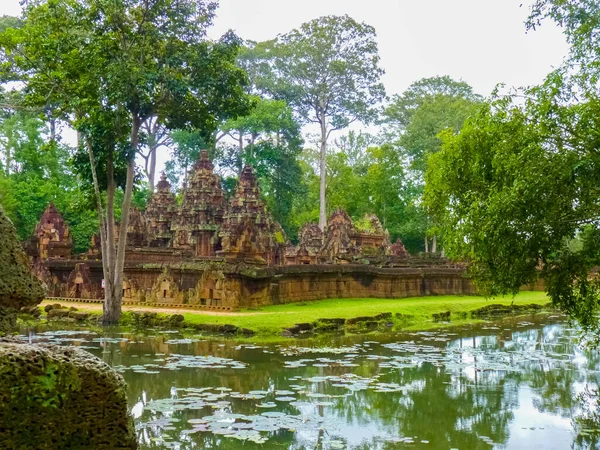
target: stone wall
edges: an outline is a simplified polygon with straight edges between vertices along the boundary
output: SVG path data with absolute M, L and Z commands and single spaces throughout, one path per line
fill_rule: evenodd
M 256 277 L 242 277 L 242 289 L 239 307 L 254 307 L 262 305 L 309 301 L 330 298 L 396 298 L 438 295 L 474 295 L 476 291 L 470 279 L 465 276 L 463 269 L 457 268 L 426 268 L 422 269 L 400 268 L 380 268 L 363 265 L 311 265 L 307 266 L 287 266 L 271 272 L 263 278 L 258 272 Z
M 446 264 L 417 261 L 422 267 L 413 267 L 404 259 L 402 267 L 380 267 L 364 264 L 326 264 L 262 267 L 241 264 L 237 265 L 211 261 L 200 261 L 184 264 L 148 264 L 144 265 L 128 264 L 125 269 L 124 286 L 124 302 L 154 304 L 191 305 L 195 307 L 216 310 L 233 310 L 246 307 L 333 298 L 396 298 L 435 295 L 466 295 L 475 294 L 475 288 L 461 266 Z M 77 262 L 51 261 L 48 266 L 54 277 L 66 281 Z M 102 278 L 101 262 L 90 261 L 90 279 L 99 286 Z
M 0 449 L 85 449 L 104 450 L 137 449 L 137 444 L 132 420 L 128 413 L 126 397 L 126 386 L 121 376 L 98 358 L 78 348 L 49 345 L 32 345 L 16 343 L 0 343 Z

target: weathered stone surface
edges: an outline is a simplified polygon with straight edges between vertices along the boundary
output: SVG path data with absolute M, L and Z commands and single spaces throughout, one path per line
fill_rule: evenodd
M 317 320 L 323 323 L 328 324 L 344 325 L 346 321 L 346 319 L 342 318 L 322 318 Z
M 218 235 L 226 208 L 224 194 L 222 190 L 219 177 L 214 172 L 214 166 L 210 160 L 207 151 L 203 149 L 188 181 L 188 185 L 184 188 L 182 206 L 171 228 L 174 233 L 174 247 L 191 250 L 197 256 L 214 256 L 219 247 Z
M 219 234 L 222 249 L 216 254 L 224 257 L 228 260 L 243 260 L 252 262 L 256 264 L 272 264 L 276 262 L 277 246 L 276 232 L 281 232 L 281 227 L 275 226 L 266 209 L 261 197 L 254 170 L 251 166 L 246 166 L 242 172 L 234 194 L 230 200 L 229 207 L 223 219 L 223 224 Z M 281 236 L 279 240 L 284 242 L 285 238 Z
M 69 311 L 68 316 L 70 318 L 72 318 L 79 321 L 83 321 L 88 319 L 90 315 L 89 313 L 76 311 Z
M 16 319 L 16 313 L 20 308 L 40 304 L 45 294 L 42 284 L 30 271 L 28 259 L 17 237 L 13 224 L 4 213 L 0 206 L 0 332 L 8 330 L 14 326 Z
M 297 246 L 289 246 L 285 253 L 285 264 L 291 265 L 296 264 L 314 264 L 318 262 L 320 251 L 323 245 L 324 235 L 322 231 L 316 223 L 305 223 L 299 231 L 298 236 L 299 241 Z
M 309 323 L 297 323 L 299 324 L 295 324 L 295 328 L 296 328 L 300 331 L 307 331 L 312 329 L 313 327 L 313 325 Z
M 100 359 L 78 348 L 7 343 L 0 343 L 0 449 L 93 449 L 103 450 L 136 449 L 137 445 L 132 420 L 128 413 L 125 381 Z
M 171 230 L 172 222 L 177 213 L 177 207 L 174 194 L 171 191 L 171 185 L 168 181 L 164 172 L 162 172 L 160 181 L 157 184 L 157 191 L 153 194 L 148 202 L 145 214 L 147 223 L 148 238 L 149 246 L 163 248 L 171 246 L 173 235 Z
M 20 309 L 20 313 L 29 315 L 35 318 L 39 318 L 41 315 L 41 311 L 37 305 L 33 306 L 23 307 Z
M 376 320 L 376 318 L 371 316 L 358 316 L 360 317 L 351 318 L 347 319 L 346 323 L 349 325 L 354 325 L 358 323 L 367 322 Z
M 451 312 L 449 311 L 445 311 L 447 312 L 436 313 L 432 314 L 432 318 L 433 318 L 435 322 L 446 321 L 450 321 L 450 316 Z
M 69 316 L 70 311 L 67 309 L 51 309 L 51 310 L 47 312 L 47 316 L 49 319 L 52 318 L 64 318 Z
M 136 248 L 142 247 L 146 245 L 148 236 L 145 220 L 138 208 L 132 207 L 134 208 L 130 208 L 129 216 L 129 220 L 127 228 L 127 245 Z
M 68 225 L 64 220 L 62 216 L 53 203 L 50 203 L 42 215 L 40 221 L 37 226 L 34 235 L 26 244 L 27 253 L 32 258 L 33 262 L 38 261 L 43 261 L 55 259 L 69 259 L 71 256 L 73 244 L 72 236 Z
M 76 263 L 75 267 L 68 277 L 61 293 L 61 296 L 72 298 L 102 298 L 102 294 L 101 285 L 93 280 L 90 271 L 89 265 L 84 263 Z
M 358 249 L 359 253 L 367 255 L 378 254 L 386 254 L 389 250 L 389 234 L 383 227 L 378 217 L 373 214 L 367 214 L 363 219 L 359 221 L 360 226 L 355 225 L 356 234 L 354 236 L 354 240 Z
M 519 314 L 529 312 L 536 312 L 542 309 L 542 305 L 537 304 L 515 305 L 491 304 L 470 312 L 472 317 L 481 318 L 512 314 Z
M 356 231 L 351 219 L 343 209 L 339 208 L 331 216 L 328 221 L 325 235 L 324 244 L 321 250 L 321 256 L 330 259 L 334 259 L 341 256 L 351 256 L 358 253 L 355 240 Z
M 410 256 L 408 252 L 400 239 L 396 239 L 398 240 L 390 247 L 390 255 L 398 257 L 406 258 Z

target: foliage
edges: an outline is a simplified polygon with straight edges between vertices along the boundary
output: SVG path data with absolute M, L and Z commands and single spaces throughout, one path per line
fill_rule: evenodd
M 303 24 L 299 28 L 279 36 L 275 40 L 254 45 L 252 49 L 244 53 L 243 64 L 249 71 L 259 92 L 267 93 L 275 99 L 285 99 L 303 121 L 318 124 L 320 128 L 320 225 L 324 228 L 326 215 L 325 198 L 326 180 L 326 148 L 329 137 L 333 131 L 342 129 L 357 120 L 367 123 L 375 119 L 377 112 L 376 106 L 385 96 L 384 86 L 379 81 L 383 71 L 379 66 L 379 59 L 374 27 L 360 23 L 346 16 L 324 16 Z
M 185 180 L 187 174 L 192 168 L 194 164 L 198 159 L 201 151 L 206 147 L 206 142 L 202 135 L 202 132 L 195 130 L 174 130 L 170 132 L 170 137 L 173 143 L 171 151 L 171 159 L 166 162 L 165 167 L 165 172 L 170 181 L 174 185 L 178 185 L 180 180 Z
M 464 122 L 476 109 L 481 99 L 466 82 L 454 80 L 448 76 L 438 76 L 419 80 L 414 83 L 401 95 L 394 96 L 384 113 L 385 133 L 386 138 L 395 145 L 409 169 L 407 176 L 409 180 L 402 199 L 410 205 L 409 212 L 402 221 L 402 233 L 410 235 L 419 250 L 423 249 L 422 244 L 418 242 L 430 233 L 431 223 L 422 207 L 424 176 L 429 156 L 439 151 L 441 144 L 439 134 L 445 130 L 450 129 L 455 133 L 459 132 Z
M 541 86 L 525 90 L 519 103 L 510 97 L 497 100 L 467 122 L 458 136 L 445 133 L 442 151 L 430 158 L 426 191 L 427 203 L 443 228 L 448 250 L 454 256 L 471 259 L 471 271 L 486 293 L 516 292 L 520 285 L 535 280 L 539 268 L 553 302 L 579 321 L 586 330 L 600 331 L 597 315 L 600 309 L 600 283 L 596 268 L 600 263 L 600 206 L 598 202 L 600 166 L 598 139 L 600 99 L 597 86 L 600 45 L 598 38 L 600 11 L 596 0 L 573 1 L 539 0 L 533 4 L 527 26 L 533 30 L 547 17 L 562 26 L 572 48 L 566 65 L 550 74 Z
M 253 97 L 254 108 L 247 115 L 226 121 L 220 128 L 217 134 L 217 144 L 215 152 L 215 160 L 221 171 L 231 175 L 240 173 L 244 165 L 252 165 L 255 169 L 261 190 L 269 209 L 275 218 L 288 233 L 295 234 L 297 230 L 291 222 L 292 199 L 304 190 L 300 182 L 301 171 L 297 158 L 301 150 L 302 141 L 299 124 L 293 116 L 292 110 L 284 100 L 261 99 L 260 97 Z M 234 177 L 230 176 L 225 179 L 226 189 L 231 190 L 235 184 Z
M 597 80 L 600 73 L 600 38 L 598 31 L 600 24 L 600 2 L 596 0 L 537 0 L 532 4 L 530 15 L 526 24 L 528 29 L 533 30 L 537 29 L 545 19 L 550 19 L 560 26 L 570 46 L 570 64 L 574 66 L 577 73 L 584 78 L 591 78 L 592 83 Z
M 6 29 L 11 28 L 18 28 L 22 27 L 23 23 L 23 21 L 17 17 L 12 16 L 8 15 L 3 15 L 1 16 L 0 17 L 0 33 L 5 31 Z
M 127 228 L 135 175 L 135 155 L 143 138 L 142 123 L 155 116 L 168 129 L 193 127 L 209 137 L 221 121 L 247 111 L 248 103 L 243 88 L 246 76 L 234 63 L 240 40 L 230 32 L 215 43 L 206 39 L 206 30 L 213 20 L 216 2 L 194 0 L 133 0 L 125 3 L 108 0 L 33 0 L 26 4 L 24 12 L 25 24 L 21 29 L 8 29 L 0 35 L 0 47 L 2 51 L 2 72 L 5 78 L 24 82 L 27 103 L 44 108 L 51 107 L 56 116 L 68 121 L 82 136 L 82 140 L 89 155 L 89 163 L 102 224 L 100 228 L 105 281 L 105 320 L 112 322 L 119 320 Z M 114 200 L 121 161 L 126 167 L 124 191 L 120 232 L 118 243 L 115 234 Z M 102 204 L 99 182 L 95 174 L 106 167 L 106 203 Z
M 600 234 L 598 230 L 598 177 L 600 173 L 600 160 L 597 153 L 598 99 L 576 104 L 562 103 L 556 93 L 561 91 L 562 77 L 554 75 L 545 85 L 528 91 L 529 100 L 521 107 L 508 98 L 498 100 L 493 105 L 482 108 L 478 115 L 468 120 L 458 136 L 448 132 L 444 134 L 442 151 L 430 158 L 430 168 L 427 175 L 426 200 L 443 231 L 446 248 L 453 257 L 471 260 L 471 270 L 483 292 L 490 294 L 517 292 L 520 286 L 535 281 L 540 267 L 552 300 L 588 328 L 598 326 L 594 315 L 598 308 L 598 289 L 595 277 L 590 277 L 593 267 L 600 263 Z M 583 243 L 579 248 L 568 243 L 579 233 Z

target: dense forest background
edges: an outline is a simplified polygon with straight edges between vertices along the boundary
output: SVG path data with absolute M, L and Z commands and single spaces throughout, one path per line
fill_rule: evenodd
M 156 115 L 141 124 L 133 202 L 136 207 L 143 208 L 159 177 L 157 161 L 165 161 L 164 172 L 179 193 L 201 150 L 208 149 L 228 195 L 234 189 L 237 175 L 246 163 L 254 166 L 269 210 L 294 242 L 303 223 L 319 221 L 321 157 L 325 145 L 327 215 L 340 206 L 357 222 L 367 213 L 377 214 L 393 239 L 400 238 L 411 252 L 433 251 L 433 234 L 426 238 L 429 225 L 422 198 L 428 155 L 438 151 L 441 144 L 438 133 L 448 128 L 458 132 L 465 120 L 482 100 L 466 83 L 443 76 L 418 80 L 402 94 L 387 98 L 379 80 L 380 74 L 374 29 L 345 17 L 318 19 L 269 42 L 245 42 L 236 37 L 236 62 L 246 75 L 245 94 L 252 106 L 245 115 L 221 121 L 209 134 L 202 128 L 171 129 Z M 87 250 L 91 235 L 98 231 L 98 223 L 86 150 L 69 144 L 75 133 L 51 108 L 30 107 L 17 83 L 4 83 L 0 92 L 0 203 L 17 228 L 20 238 L 28 239 L 49 201 L 54 203 L 70 224 L 77 252 Z M 341 42 L 361 42 L 362 49 L 338 49 L 335 43 L 325 42 L 324 46 L 342 54 L 345 67 L 331 67 L 314 55 L 327 52 L 305 44 L 319 35 L 338 36 Z M 24 23 L 16 17 L 4 16 L 0 18 L 0 31 L 20 28 Z M 122 181 L 115 193 L 118 219 L 123 191 Z M 311 107 L 322 101 L 324 91 L 328 105 L 321 110 Z M 320 119 L 325 116 L 326 135 L 320 133 Z M 301 67 L 306 58 L 313 60 L 313 67 Z M 327 86 L 323 79 L 336 80 Z

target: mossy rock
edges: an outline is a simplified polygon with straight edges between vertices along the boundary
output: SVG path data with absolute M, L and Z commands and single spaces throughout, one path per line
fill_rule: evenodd
M 122 377 L 101 360 L 85 351 L 74 347 L 63 347 L 52 345 L 32 345 L 6 342 L 0 344 L 0 431 L 0 448 L 29 449 L 89 449 L 110 450 L 137 449 L 137 444 L 132 419 L 129 415 L 127 406 L 126 385 Z
M 53 309 L 49 311 L 48 311 L 47 315 L 48 319 L 55 318 L 65 318 L 69 316 L 69 310 L 65 309 Z
M 31 273 L 28 259 L 17 237 L 16 231 L 12 223 L 5 214 L 0 206 L 0 308 L 7 308 L 17 310 L 25 306 L 31 306 L 39 304 L 45 296 L 45 292 L 41 282 Z

